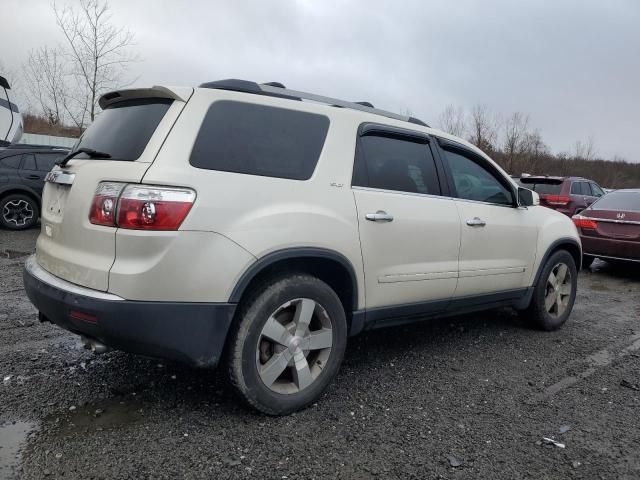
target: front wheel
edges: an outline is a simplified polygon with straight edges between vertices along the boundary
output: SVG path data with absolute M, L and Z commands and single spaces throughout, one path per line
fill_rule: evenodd
M 285 415 L 305 407 L 317 400 L 336 375 L 343 358 L 347 339 L 347 327 L 344 309 L 337 295 L 328 285 L 317 278 L 304 274 L 295 274 L 267 283 L 242 305 L 239 313 L 240 321 L 231 340 L 228 363 L 231 381 L 247 403 L 262 412 L 272 415 Z
M 535 287 L 531 302 L 525 313 L 534 326 L 543 330 L 550 331 L 558 329 L 565 323 L 571 312 L 575 301 L 577 289 L 577 270 L 575 261 L 571 254 L 563 249 L 552 254 L 543 267 L 538 283 Z

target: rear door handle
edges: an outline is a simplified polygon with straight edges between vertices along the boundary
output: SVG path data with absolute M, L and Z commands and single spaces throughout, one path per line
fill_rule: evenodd
M 466 225 L 473 227 L 484 227 L 487 223 L 478 217 L 474 217 L 473 219 L 470 219 L 466 221 Z
M 393 221 L 394 217 L 386 212 L 381 210 L 380 210 L 375 213 L 369 213 L 365 215 L 366 220 L 378 222 L 389 222 Z
M 42 178 L 38 175 L 32 174 L 28 175 L 27 174 L 27 179 L 31 179 L 36 180 Z

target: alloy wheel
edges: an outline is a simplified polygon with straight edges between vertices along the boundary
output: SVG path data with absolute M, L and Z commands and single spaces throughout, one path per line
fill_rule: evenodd
M 322 372 L 331 354 L 333 339 L 333 330 L 331 320 L 323 306 L 309 298 L 300 298 L 289 301 L 277 308 L 264 325 L 259 338 L 256 351 L 256 363 L 259 376 L 265 386 L 275 392 L 283 394 L 298 393 L 311 385 Z
M 2 215 L 5 222 L 13 224 L 18 227 L 25 226 L 34 216 L 34 210 L 31 204 L 25 200 L 22 199 L 18 200 L 12 200 L 4 204 Z
M 547 281 L 545 297 L 544 301 L 546 310 L 552 317 L 557 318 L 563 315 L 569 304 L 572 293 L 572 282 L 571 273 L 567 265 L 563 263 L 558 263 L 552 268 Z

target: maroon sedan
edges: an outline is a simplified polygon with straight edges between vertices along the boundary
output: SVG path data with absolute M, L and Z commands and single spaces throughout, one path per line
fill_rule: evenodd
M 595 258 L 600 258 L 606 260 L 640 262 L 640 189 L 625 189 L 611 192 L 577 215 L 573 216 L 573 220 L 578 229 L 581 238 L 583 250 L 583 267 L 589 267 Z

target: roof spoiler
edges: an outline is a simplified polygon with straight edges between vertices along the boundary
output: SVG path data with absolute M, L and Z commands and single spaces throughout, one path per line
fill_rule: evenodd
M 102 109 L 122 101 L 131 99 L 150 98 L 166 98 L 176 100 L 186 103 L 193 93 L 194 89 L 189 87 L 174 87 L 154 86 L 150 88 L 132 89 L 127 89 L 110 92 L 102 95 L 99 100 L 99 104 Z

